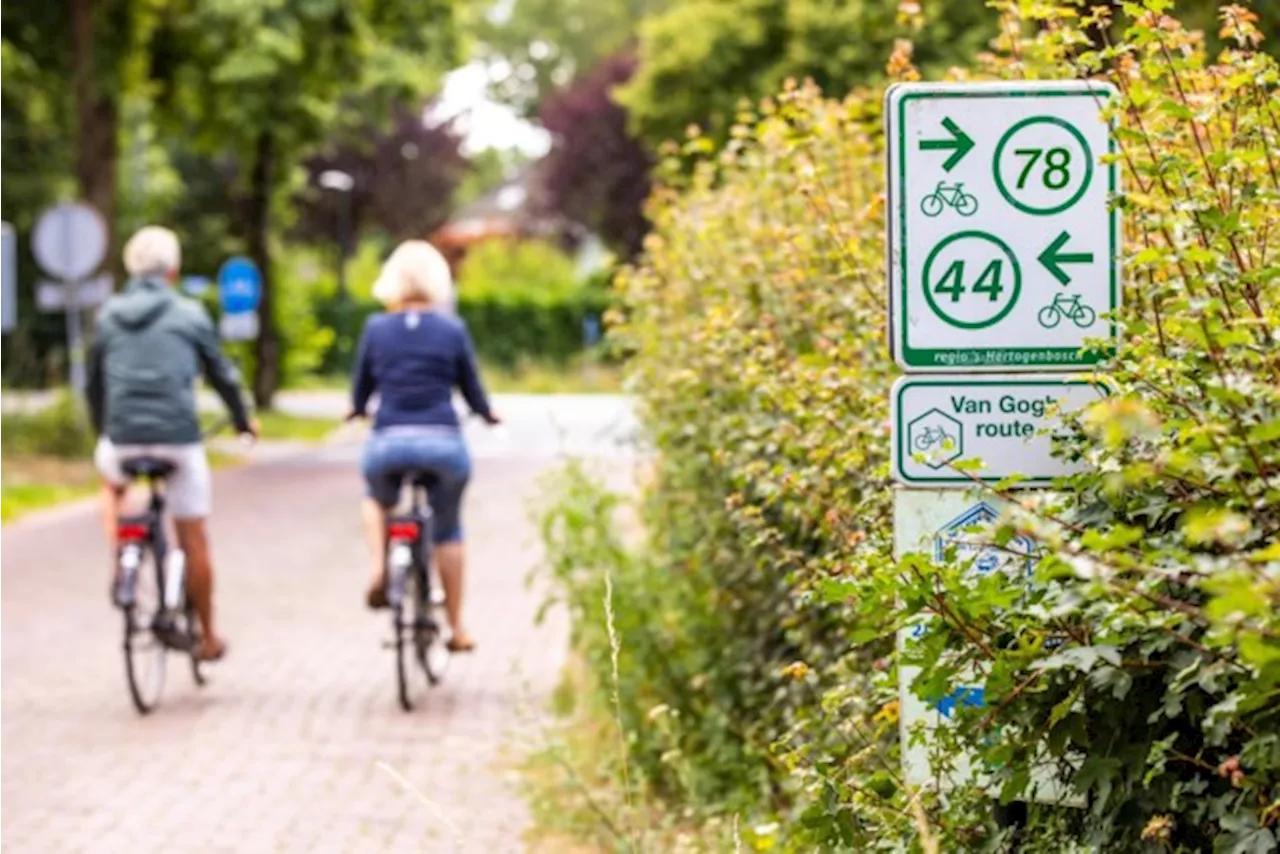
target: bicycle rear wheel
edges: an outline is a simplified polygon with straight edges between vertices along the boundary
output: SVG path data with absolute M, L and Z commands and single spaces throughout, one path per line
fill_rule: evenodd
M 406 609 L 403 603 L 399 603 L 393 609 L 398 697 L 402 709 L 407 712 L 414 708 L 415 694 L 413 683 L 412 641 L 410 626 L 405 618 Z
M 132 603 L 124 608 L 124 651 L 127 682 L 133 704 L 140 714 L 147 714 L 157 706 L 164 687 L 167 653 L 167 647 L 153 630 L 157 619 L 163 612 L 163 586 L 160 569 L 153 549 L 143 549 L 139 564 L 134 570 Z
M 430 686 L 436 686 L 442 681 L 449 665 L 451 654 L 442 636 L 441 629 L 444 618 L 444 599 L 435 597 L 436 588 L 428 584 L 428 593 L 422 597 L 424 618 L 431 628 L 425 639 L 426 645 L 420 662 Z M 423 576 L 439 584 L 438 577 L 429 574 L 428 569 Z

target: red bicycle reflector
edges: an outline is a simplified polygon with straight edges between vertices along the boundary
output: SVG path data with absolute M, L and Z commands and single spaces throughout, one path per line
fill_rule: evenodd
M 389 523 L 388 528 L 389 539 L 393 540 L 410 541 L 416 540 L 419 535 L 419 523 L 411 521 L 394 521 Z
M 120 542 L 140 542 L 148 539 L 148 529 L 146 525 L 133 523 L 119 524 L 117 531 Z

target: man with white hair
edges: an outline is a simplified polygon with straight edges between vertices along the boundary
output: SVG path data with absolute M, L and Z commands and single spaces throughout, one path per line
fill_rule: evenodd
M 179 241 L 171 230 L 150 225 L 137 232 L 124 247 L 123 260 L 130 279 L 123 293 L 112 296 L 99 312 L 96 335 L 88 359 L 88 404 L 98 441 L 94 460 L 104 481 L 102 496 L 103 518 L 109 540 L 115 546 L 118 518 L 128 479 L 121 466 L 127 458 L 147 456 L 173 464 L 165 495 L 187 563 L 188 589 L 203 628 L 200 656 L 207 660 L 219 659 L 226 647 L 215 628 L 213 613 L 213 575 L 205 523 L 211 509 L 211 479 L 197 415 L 194 382 L 201 372 L 223 401 L 239 434 L 256 435 L 256 425 L 248 416 L 235 369 L 223 354 L 211 319 L 199 304 L 174 292 L 181 260 Z M 118 605 L 127 594 L 113 579 L 113 593 Z

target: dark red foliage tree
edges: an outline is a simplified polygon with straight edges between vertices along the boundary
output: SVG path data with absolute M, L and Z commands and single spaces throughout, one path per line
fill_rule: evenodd
M 612 90 L 629 79 L 637 66 L 633 54 L 626 52 L 602 59 L 594 68 L 565 87 L 549 94 L 539 109 L 539 120 L 552 136 L 552 149 L 538 166 L 533 203 L 536 209 L 592 229 L 616 252 L 628 259 L 637 254 L 649 226 L 643 214 L 643 204 L 649 192 L 653 159 L 639 141 L 628 133 L 626 110 L 612 99 Z
M 446 221 L 454 207 L 454 195 L 470 166 L 460 149 L 461 137 L 450 123 L 425 124 L 423 110 L 398 110 L 391 130 L 379 133 L 371 129 L 366 136 L 351 138 L 307 160 L 307 184 L 299 199 L 298 236 L 306 240 L 333 241 L 342 230 L 341 217 L 348 216 L 348 239 L 354 241 L 359 234 L 374 229 L 395 240 L 423 238 Z M 319 176 L 329 170 L 344 172 L 354 179 L 348 199 L 339 191 L 322 187 Z M 343 204 L 351 205 L 344 213 Z

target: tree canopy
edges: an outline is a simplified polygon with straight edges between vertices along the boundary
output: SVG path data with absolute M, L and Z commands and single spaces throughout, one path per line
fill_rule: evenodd
M 831 95 L 883 79 L 883 70 L 896 38 L 909 34 L 915 44 L 915 62 L 926 70 L 964 63 L 996 33 L 992 17 L 982 0 L 953 0 L 944 4 L 932 4 L 919 29 L 908 31 L 908 21 L 900 21 L 898 0 L 691 0 L 645 20 L 639 29 L 638 70 L 632 81 L 619 92 L 619 99 L 630 112 L 633 130 L 651 144 L 682 136 L 691 123 L 718 135 L 727 130 L 741 100 L 755 101 L 778 90 L 785 79 L 811 77 Z
M 490 65 L 492 95 L 528 116 L 536 115 L 545 97 L 589 72 L 599 60 L 624 48 L 634 39 L 639 25 L 646 16 L 660 12 L 670 5 L 669 0 L 514 0 L 509 7 L 504 5 L 479 18 L 474 27 L 476 43 L 475 58 Z

